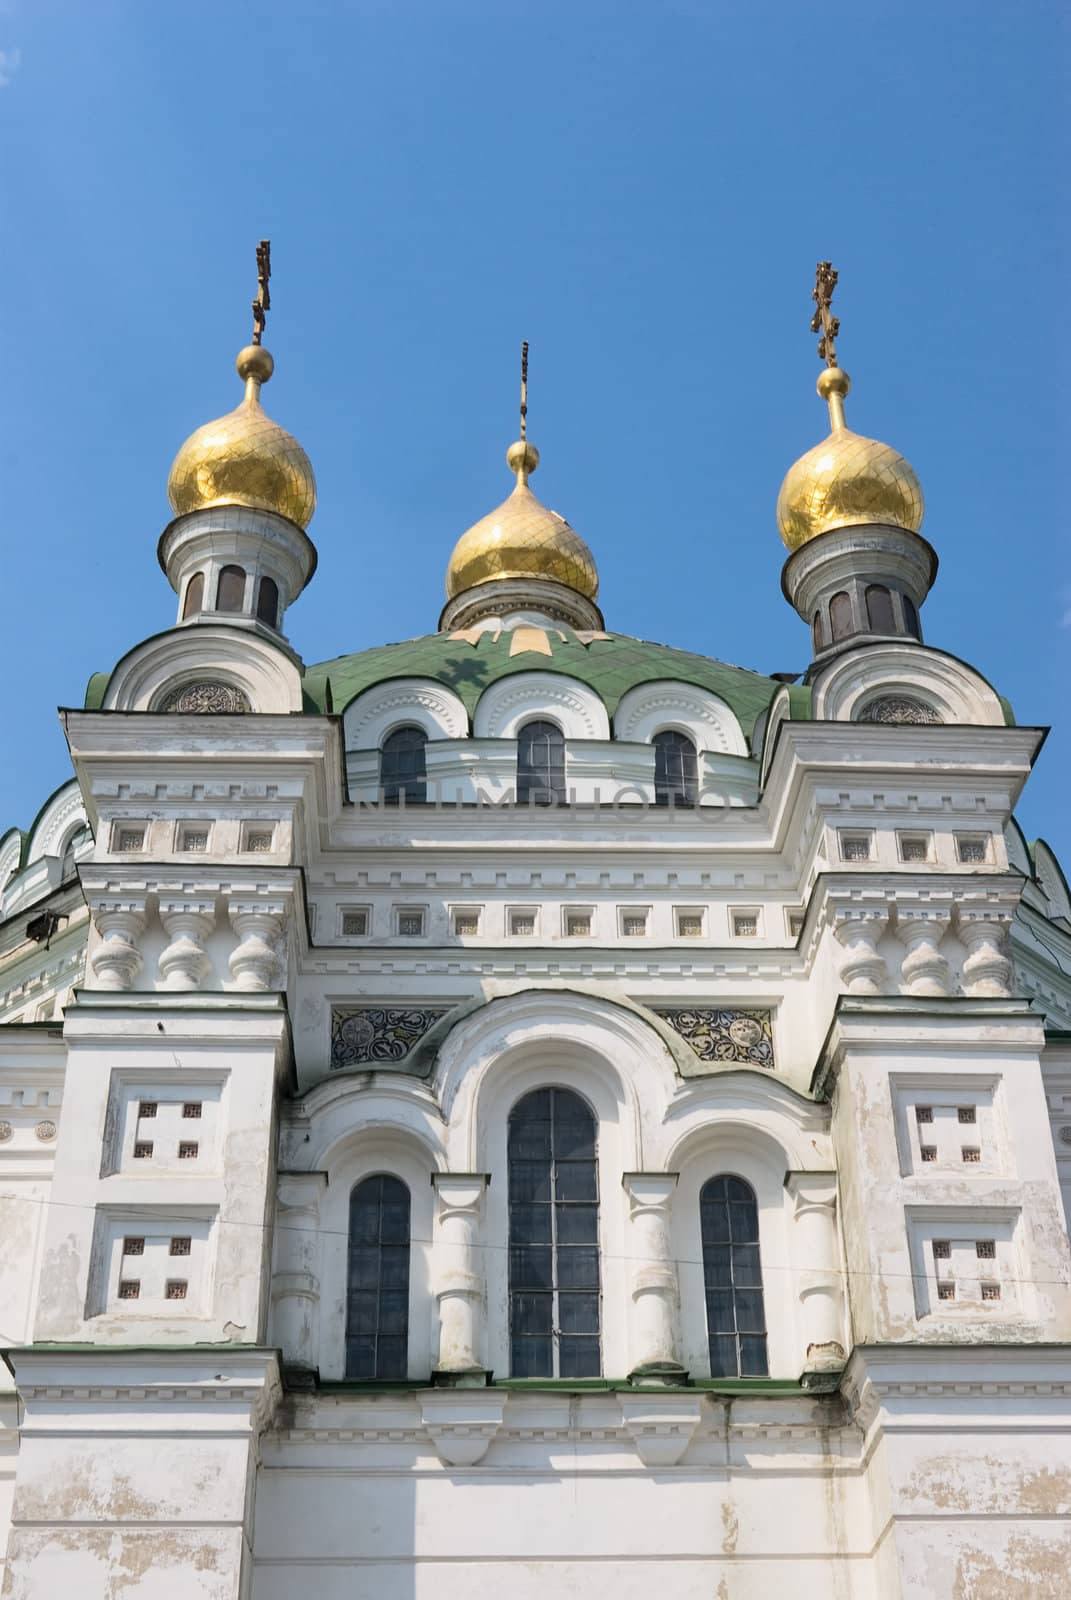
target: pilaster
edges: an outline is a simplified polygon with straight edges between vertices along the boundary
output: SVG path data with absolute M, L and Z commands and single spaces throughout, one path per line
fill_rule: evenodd
M 143 1600 L 246 1600 L 251 1580 L 252 1507 L 260 1437 L 274 1417 L 280 1396 L 277 1357 L 267 1349 L 16 1350 L 8 1354 L 23 1410 L 4 1600 L 52 1600 L 71 1594 L 94 1600 L 134 1591 Z
M 622 1181 L 628 1199 L 631 1230 L 631 1295 L 633 1306 L 631 1341 L 633 1353 L 631 1380 L 638 1384 L 680 1384 L 688 1376 L 679 1359 L 677 1337 L 679 1317 L 679 1289 L 670 1231 L 672 1200 L 679 1176 L 675 1173 L 635 1173 L 624 1173 Z
M 483 1364 L 484 1324 L 486 1297 L 485 1274 L 479 1269 L 478 1244 L 484 1196 L 490 1179 L 486 1174 L 434 1173 L 432 1179 L 438 1202 L 434 1248 L 434 1282 L 439 1314 L 439 1349 L 433 1377 L 437 1384 L 474 1387 L 486 1383 L 488 1376 Z

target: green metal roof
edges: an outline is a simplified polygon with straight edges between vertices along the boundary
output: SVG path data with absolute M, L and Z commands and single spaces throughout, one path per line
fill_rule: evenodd
M 563 638 L 548 630 L 552 653 L 548 656 L 533 650 L 511 655 L 512 633 L 482 633 L 475 644 L 441 632 L 344 656 L 308 668 L 304 682 L 306 701 L 317 710 L 341 712 L 361 692 L 374 685 L 397 678 L 420 677 L 433 679 L 456 692 L 471 716 L 482 692 L 494 681 L 521 672 L 542 671 L 570 676 L 587 684 L 601 696 L 612 718 L 623 695 L 632 687 L 658 680 L 679 680 L 718 695 L 733 710 L 749 740 L 757 717 L 767 708 L 782 684 L 756 672 L 655 643 L 613 633 L 584 642 L 570 633 Z

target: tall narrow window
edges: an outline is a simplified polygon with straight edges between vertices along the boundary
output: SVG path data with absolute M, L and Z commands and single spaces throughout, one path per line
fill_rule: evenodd
M 821 610 L 816 610 L 813 617 L 812 631 L 813 635 L 813 644 L 816 654 L 823 648 L 826 642 L 823 614 Z
M 865 596 L 869 626 L 872 631 L 891 634 L 896 632 L 890 591 L 882 585 L 868 585 Z
M 222 612 L 241 612 L 244 608 L 246 576 L 244 569 L 236 565 L 225 565 L 220 570 L 217 588 L 216 610 Z
M 517 800 L 521 804 L 560 805 L 566 803 L 564 738 L 560 729 L 552 722 L 539 720 L 528 723 L 519 730 L 518 739 Z
M 365 1179 L 353 1189 L 350 1200 L 346 1342 L 346 1377 L 365 1379 L 404 1379 L 407 1374 L 410 1249 L 410 1193 L 404 1182 L 393 1176 L 381 1174 Z
M 510 1115 L 508 1137 L 509 1231 L 509 1304 L 512 1377 L 598 1377 L 601 1367 L 596 1124 L 591 1112 L 578 1095 L 564 1089 L 545 1089 L 532 1092 L 518 1102 Z
M 660 806 L 694 806 L 696 802 L 697 782 L 697 756 L 694 744 L 686 735 L 675 730 L 664 730 L 654 735 L 655 763 L 655 783 L 656 803 Z
M 700 1216 L 711 1377 L 759 1377 L 768 1375 L 768 1365 L 756 1198 L 753 1188 L 740 1177 L 722 1175 L 707 1181 L 700 1194 Z
M 920 624 L 917 609 L 909 596 L 902 594 L 901 599 L 906 630 L 909 634 L 917 639 L 921 640 Z
M 841 591 L 834 595 L 830 603 L 830 612 L 833 642 L 839 641 L 849 636 L 853 631 L 852 608 L 849 593 Z
M 407 726 L 393 730 L 384 741 L 381 749 L 380 778 L 383 799 L 388 803 L 407 802 L 423 802 L 426 798 L 426 734 L 422 728 L 415 726 Z
M 204 572 L 197 572 L 190 579 L 186 587 L 183 611 L 183 620 L 199 613 L 203 608 L 204 586 Z
M 277 627 L 279 604 L 279 591 L 276 583 L 271 577 L 263 576 L 259 581 L 257 605 L 257 618 L 273 629 Z

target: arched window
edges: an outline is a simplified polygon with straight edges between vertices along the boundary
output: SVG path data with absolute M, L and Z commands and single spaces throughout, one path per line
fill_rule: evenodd
M 217 588 L 216 610 L 222 612 L 241 612 L 244 608 L 246 576 L 244 569 L 236 565 L 225 565 L 220 570 Z
M 897 631 L 894 620 L 891 595 L 888 589 L 880 585 L 868 585 L 865 596 L 868 619 L 870 630 L 882 633 L 893 633 Z
M 686 735 L 675 730 L 665 730 L 655 734 L 653 741 L 655 752 L 655 785 L 656 803 L 660 806 L 694 806 L 696 802 L 697 784 L 697 758 L 695 746 Z
M 537 720 L 526 724 L 518 734 L 517 799 L 521 804 L 558 805 L 566 803 L 564 738 L 560 729 L 550 721 Z
M 199 613 L 203 609 L 204 587 L 204 572 L 197 572 L 189 579 L 186 589 L 182 616 L 184 620 Z
M 392 731 L 383 742 L 380 761 L 380 781 L 383 799 L 388 803 L 407 802 L 423 802 L 426 798 L 426 732 L 418 726 L 405 726 Z
M 271 577 L 263 576 L 259 582 L 257 606 L 257 618 L 273 629 L 277 627 L 279 606 L 279 591 L 276 583 Z
M 76 853 L 91 834 L 87 824 L 78 824 L 64 842 L 61 853 L 61 882 L 65 882 L 76 874 Z
M 812 628 L 814 649 L 817 654 L 824 646 L 826 639 L 823 614 L 821 610 L 815 610 Z
M 907 632 L 916 639 L 921 640 L 920 623 L 917 610 L 911 598 L 905 594 L 901 596 L 905 625 Z
M 512 1377 L 582 1378 L 600 1375 L 600 1291 L 596 1125 L 591 1111 L 577 1095 L 565 1089 L 551 1088 L 530 1092 L 513 1107 L 508 1127 L 510 1368 Z
M 407 1376 L 410 1249 L 410 1195 L 407 1186 L 395 1176 L 377 1175 L 361 1181 L 350 1194 L 345 1375 L 349 1378 L 403 1379 Z
M 830 603 L 830 612 L 833 641 L 839 641 L 849 636 L 853 630 L 852 608 L 849 594 L 843 591 L 834 595 Z
M 711 1377 L 759 1377 L 768 1375 L 767 1351 L 756 1197 L 751 1185 L 739 1177 L 723 1175 L 709 1179 L 700 1193 L 700 1217 Z

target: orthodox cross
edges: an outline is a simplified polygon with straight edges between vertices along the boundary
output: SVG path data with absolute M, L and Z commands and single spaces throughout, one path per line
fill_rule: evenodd
M 526 441 L 527 397 L 528 359 L 528 342 L 524 340 L 522 344 L 521 361 L 521 389 L 520 412 L 520 436 L 522 441 Z
M 270 241 L 262 238 L 257 245 L 256 256 L 258 279 L 258 291 L 252 303 L 254 326 L 252 342 L 255 346 L 260 346 L 266 321 L 266 314 L 270 307 L 269 279 L 271 274 L 270 253 Z
M 811 299 L 816 302 L 817 308 L 811 320 L 811 332 L 822 334 L 816 352 L 826 361 L 826 365 L 831 368 L 837 365 L 835 341 L 840 329 L 839 319 L 833 316 L 831 310 L 832 297 L 838 280 L 838 273 L 828 260 L 817 264 L 815 285 Z

